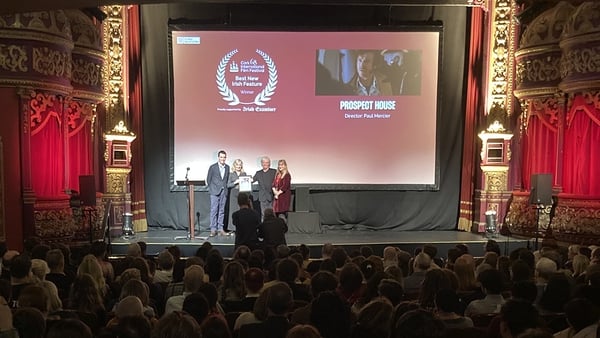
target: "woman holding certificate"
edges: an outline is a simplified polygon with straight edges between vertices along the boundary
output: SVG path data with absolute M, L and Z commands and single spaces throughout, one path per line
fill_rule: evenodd
M 291 195 L 291 176 L 288 170 L 286 161 L 283 159 L 278 161 L 278 167 L 276 176 L 273 182 L 273 186 L 272 188 L 274 196 L 273 206 L 273 210 L 278 217 L 282 215 L 287 218 L 287 212 L 289 211 Z
M 232 221 L 232 214 L 239 209 L 238 201 L 237 201 L 240 190 L 240 181 L 246 177 L 247 175 L 243 168 L 243 161 L 240 159 L 235 159 L 231 167 L 231 171 L 229 174 L 229 178 L 227 187 L 229 188 L 229 214 L 228 231 L 232 232 L 236 230 L 235 226 Z

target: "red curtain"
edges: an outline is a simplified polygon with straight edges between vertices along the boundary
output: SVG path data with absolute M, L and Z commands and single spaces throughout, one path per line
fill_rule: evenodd
M 549 173 L 556 176 L 557 146 L 557 133 L 556 122 L 549 119 L 550 114 L 545 114 L 548 112 L 543 110 L 532 113 L 528 121 L 526 133 L 523 138 L 523 163 L 522 178 L 523 184 L 526 189 L 530 189 L 530 178 L 532 174 L 543 173 Z
M 69 132 L 68 145 L 69 165 L 68 172 L 68 188 L 80 191 L 78 179 L 80 175 L 93 175 L 92 164 L 92 148 L 91 143 L 92 139 L 91 128 L 91 122 L 84 118 L 80 118 L 79 121 L 75 121 L 80 124 Z
M 129 41 L 128 46 L 129 50 L 128 54 L 129 76 L 130 81 L 129 88 L 129 112 L 131 120 L 131 129 L 137 136 L 132 145 L 132 170 L 130 176 L 132 199 L 132 208 L 134 227 L 135 231 L 143 231 L 147 230 L 147 225 L 145 208 L 144 169 L 143 144 L 143 136 L 141 73 L 141 41 L 139 5 L 133 5 L 128 8 L 128 33 Z
M 461 179 L 459 229 L 461 230 L 470 231 L 473 215 L 473 207 L 472 202 L 474 194 L 474 180 L 479 162 L 476 146 L 478 142 L 475 135 L 476 129 L 479 124 L 479 118 L 483 111 L 483 106 L 481 80 L 483 69 L 483 29 L 485 26 L 483 8 L 470 8 L 471 31 L 470 29 L 469 53 L 466 101 L 466 111 L 464 129 L 463 156 L 462 160 Z
M 31 130 L 31 169 L 32 187 L 37 197 L 53 197 L 65 195 L 65 169 L 64 146 L 65 148 L 62 118 L 62 107 L 60 103 L 57 103 L 43 111 L 38 109 L 33 115 L 39 116 L 39 119 L 33 118 Z M 35 105 L 36 98 L 30 102 Z
M 600 113 L 600 109 L 596 108 L 593 102 L 587 102 L 583 96 L 577 96 L 573 101 L 573 103 L 567 115 L 567 123 L 565 131 L 563 162 L 563 188 L 565 193 L 583 195 L 600 196 L 600 155 Z

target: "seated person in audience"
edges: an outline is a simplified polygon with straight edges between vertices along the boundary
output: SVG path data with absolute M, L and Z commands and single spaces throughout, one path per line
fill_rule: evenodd
M 571 299 L 572 288 L 571 287 L 571 282 L 563 272 L 557 272 L 550 277 L 537 306 L 542 315 L 553 313 L 563 313 L 565 304 Z
M 182 295 L 173 296 L 169 298 L 166 303 L 164 317 L 174 311 L 181 311 L 183 306 L 184 301 L 186 296 L 193 293 L 198 291 L 200 287 L 204 282 L 204 271 L 202 267 L 196 265 L 192 265 L 185 270 L 184 277 L 184 284 L 185 290 Z
M 277 280 L 286 283 L 292 291 L 294 301 L 302 301 L 309 302 L 311 299 L 310 291 L 308 285 L 298 283 L 297 280 L 299 271 L 299 267 L 295 260 L 287 258 L 280 260 L 276 267 L 277 271 Z
M 347 303 L 350 307 L 359 299 L 364 289 L 364 278 L 360 268 L 353 263 L 348 263 L 339 271 L 339 282 L 338 293 Z
M 209 316 L 204 320 L 200 324 L 201 328 L 202 336 L 210 338 L 211 337 L 219 338 L 220 337 L 231 337 L 232 333 L 231 333 L 227 322 L 225 318 L 221 316 Z
M 388 279 L 390 278 L 381 280 L 378 286 L 378 294 L 383 297 L 390 301 L 394 307 L 398 305 L 403 299 L 404 292 L 401 283 L 394 279 Z
M 240 307 L 234 311 L 240 312 L 251 311 L 254 307 L 254 305 L 259 296 L 264 284 L 264 274 L 262 270 L 257 268 L 249 268 L 244 275 L 244 280 L 246 287 L 247 292 L 244 298 L 240 303 Z
M 262 323 L 247 324 L 241 327 L 239 331 L 239 338 L 267 337 L 276 338 L 285 338 L 288 331 L 293 325 L 289 322 L 288 317 L 290 311 L 293 305 L 292 291 L 286 283 L 279 282 L 270 287 L 266 305 L 267 311 L 266 319 Z
M 479 274 L 478 279 L 486 296 L 483 299 L 471 301 L 465 310 L 465 316 L 469 317 L 478 314 L 484 314 L 499 313 L 501 308 L 505 301 L 501 294 L 503 285 L 502 284 L 502 276 L 500 272 L 493 269 L 483 271 Z
M 17 308 L 17 301 L 19 297 L 21 291 L 27 286 L 32 284 L 31 259 L 27 255 L 18 255 L 11 259 L 10 270 L 11 298 L 9 301 L 9 305 L 13 308 Z
M 531 303 L 522 300 L 510 299 L 502 307 L 500 313 L 500 334 L 502 338 L 515 338 L 528 329 L 533 328 L 541 328 L 543 325 L 542 321 L 536 308 Z
M 386 298 L 376 298 L 365 305 L 358 314 L 356 324 L 352 330 L 351 338 L 388 338 L 391 330 L 391 323 L 393 315 L 393 306 Z
M 310 288 L 312 301 L 306 305 L 296 308 L 292 314 L 291 321 L 294 324 L 310 324 L 310 319 L 312 303 L 320 293 L 327 291 L 335 291 L 338 285 L 338 279 L 336 275 L 328 271 L 319 271 L 310 279 Z
M 184 301 L 182 309 L 185 312 L 191 315 L 195 319 L 197 323 L 201 323 L 210 313 L 210 307 L 208 301 L 204 295 L 200 293 L 194 293 L 187 296 Z
M 235 310 L 233 310 L 246 295 L 246 287 L 244 281 L 244 276 L 245 272 L 242 264 L 235 260 L 229 262 L 225 267 L 221 284 L 218 289 L 218 295 L 219 302 L 223 307 L 226 312 Z
M 414 257 L 413 266 L 413 273 L 404 279 L 404 290 L 406 294 L 414 295 L 418 294 L 422 283 L 425 277 L 426 272 L 430 269 L 432 262 L 431 258 L 425 252 L 421 252 Z
M 558 271 L 556 262 L 546 257 L 541 257 L 535 265 L 535 276 L 536 284 L 538 288 L 538 297 L 536 301 L 536 305 L 538 303 L 549 280 L 552 275 Z
M 259 323 L 265 320 L 267 316 L 267 300 L 269 293 L 270 288 L 265 286 L 259 295 L 253 307 L 252 311 L 247 312 L 243 312 L 237 317 L 235 321 L 233 330 L 235 335 L 238 333 L 240 328 L 246 324 Z
M 168 284 L 165 289 L 164 294 L 164 299 L 165 301 L 170 297 L 178 295 L 182 295 L 185 289 L 183 281 L 178 282 L 174 280 Z M 185 260 L 184 270 L 193 265 L 196 265 L 201 267 L 204 265 L 204 261 L 200 257 L 192 256 Z M 205 278 L 206 280 L 206 275 Z
M 201 331 L 200 326 L 192 316 L 186 313 L 180 311 L 176 311 L 162 317 L 154 327 L 152 330 L 151 337 L 170 338 L 203 338 Z
M 69 290 L 73 282 L 73 278 L 65 273 L 65 258 L 62 252 L 58 249 L 52 249 L 46 253 L 46 263 L 48 263 L 48 268 L 50 269 L 50 273 L 46 274 L 46 279 L 54 284 L 58 290 L 58 296 L 64 303 L 69 296 Z
M 435 300 L 435 309 L 438 318 L 442 320 L 447 328 L 459 328 L 474 327 L 473 322 L 470 318 L 462 316 L 458 314 L 460 307 L 460 300 L 456 293 L 450 289 L 442 289 L 437 292 Z
M 431 312 L 421 309 L 417 309 L 406 312 L 393 323 L 391 338 L 436 338 L 443 337 L 443 334 L 445 327 L 443 322 L 435 317 Z
M 144 316 L 144 307 L 141 300 L 135 296 L 126 296 L 119 301 L 115 306 L 114 317 L 108 322 L 106 326 L 109 327 L 116 326 L 123 318 L 128 317 L 139 317 Z
M 352 326 L 357 319 L 353 315 L 347 302 L 340 298 L 339 293 L 332 291 L 323 291 L 312 302 L 309 324 L 315 326 L 319 331 L 323 337 L 330 338 L 346 338 L 350 336 Z
M 95 256 L 100 266 L 107 283 L 112 283 L 115 277 L 113 265 L 108 261 L 107 252 L 107 244 L 103 241 L 95 241 L 91 246 L 90 253 Z
M 599 331 L 598 322 L 600 318 L 599 309 L 592 304 L 588 299 L 582 298 L 575 298 L 568 302 L 565 307 L 565 313 L 570 327 L 554 335 L 557 338 L 572 338 L 597 337 L 596 333 Z
M 175 261 L 173 256 L 168 250 L 164 250 L 157 256 L 157 270 L 154 275 L 153 280 L 154 283 L 169 283 L 173 281 L 173 269 Z
M 18 331 L 18 335 L 12 336 L 15 338 L 19 337 L 24 338 L 45 337 L 47 325 L 47 320 L 42 312 L 35 308 L 31 307 L 23 307 L 16 310 L 12 316 L 10 313 L 5 314 L 0 311 L 0 337 L 5 338 L 2 333 L 6 332 L 1 323 L 3 319 L 2 318 L 8 319 L 12 318 L 11 327 L 13 326 Z

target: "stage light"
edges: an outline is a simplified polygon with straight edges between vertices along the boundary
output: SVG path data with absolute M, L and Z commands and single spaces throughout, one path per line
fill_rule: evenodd
M 486 222 L 486 236 L 489 237 L 497 237 L 497 212 L 494 210 L 489 210 L 485 212 Z
M 127 239 L 134 237 L 135 237 L 135 234 L 133 228 L 133 214 L 129 213 L 124 213 L 123 216 L 122 237 L 122 238 Z

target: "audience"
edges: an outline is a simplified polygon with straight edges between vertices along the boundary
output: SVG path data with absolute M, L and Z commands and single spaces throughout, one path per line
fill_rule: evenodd
M 0 333 L 9 337 L 95 337 L 99 338 L 176 337 L 296 337 L 305 338 L 486 337 L 505 337 L 594 337 L 598 329 L 600 301 L 600 249 L 588 247 L 544 247 L 536 253 L 524 248 L 513 250 L 509 256 L 500 255 L 495 241 L 488 242 L 485 256 L 475 258 L 468 254 L 468 247 L 460 244 L 448 250 L 448 260 L 437 256 L 437 246 L 427 245 L 416 249 L 414 258 L 407 252 L 391 246 L 385 247 L 380 257 L 371 247 L 349 248 L 327 244 L 323 246 L 322 259 L 311 260 L 307 245 L 296 247 L 280 245 L 270 253 L 241 246 L 231 258 L 225 258 L 210 243 L 201 245 L 197 255 L 181 259 L 179 247 L 174 246 L 158 254 L 156 272 L 151 267 L 154 261 L 150 256 L 144 258 L 138 243 L 130 244 L 127 257 L 106 259 L 106 246 L 100 243 L 73 251 L 75 266 L 68 268 L 69 247 L 32 240 L 24 255 L 0 245 L 2 276 L 0 280 Z M 175 278 L 176 261 L 185 266 L 182 283 Z M 318 262 L 318 269 L 309 273 L 312 262 Z M 77 277 L 71 277 L 69 271 L 77 271 Z

